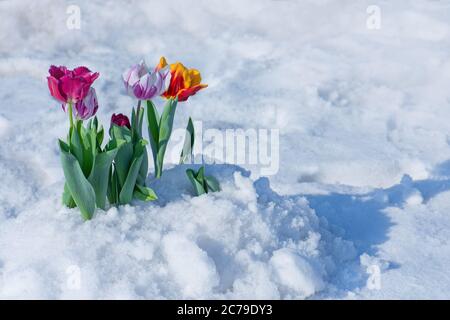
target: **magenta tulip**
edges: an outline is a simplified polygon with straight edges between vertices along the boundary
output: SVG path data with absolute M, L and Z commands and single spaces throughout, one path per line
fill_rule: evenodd
M 111 124 L 115 124 L 115 125 L 123 127 L 124 126 L 129 128 L 130 130 L 131 128 L 130 122 L 128 118 L 128 117 L 122 114 L 113 114 L 111 118 Z
M 100 73 L 92 73 L 87 67 L 78 67 L 73 70 L 69 70 L 64 66 L 57 67 L 52 65 L 49 70 L 50 76 L 47 77 L 49 90 L 52 96 L 59 101 L 63 103 L 75 103 L 83 99 L 88 95 L 91 85 L 98 77 Z
M 126 71 L 122 76 L 127 94 L 139 100 L 150 100 L 166 91 L 170 81 L 170 67 L 168 66 L 159 70 L 149 71 L 144 61 L 141 61 L 141 63 L 133 66 Z

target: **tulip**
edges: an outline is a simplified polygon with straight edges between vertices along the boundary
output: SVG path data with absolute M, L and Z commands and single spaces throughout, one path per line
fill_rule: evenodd
M 95 115 L 98 109 L 98 102 L 96 93 L 94 88 L 90 88 L 88 93 L 86 97 L 82 100 L 81 100 L 74 104 L 75 115 L 78 119 L 82 120 L 86 120 Z
M 91 85 L 98 77 L 100 73 L 92 73 L 87 67 L 78 67 L 73 70 L 70 70 L 63 66 L 57 67 L 52 65 L 49 70 L 50 76 L 47 77 L 49 90 L 52 96 L 59 101 L 63 103 L 75 103 L 83 99 L 88 95 Z
M 199 71 L 195 69 L 189 69 L 185 67 L 182 63 L 178 62 L 170 65 L 170 69 L 171 77 L 169 86 L 167 90 L 162 94 L 166 98 L 173 98 L 178 97 L 178 101 L 185 101 L 191 96 L 195 94 L 200 90 L 208 86 L 205 84 L 201 84 L 201 76 Z M 167 60 L 162 56 L 158 65 L 155 70 L 162 70 L 168 67 Z
M 131 129 L 130 121 L 129 120 L 127 116 L 122 114 L 113 114 L 111 118 L 111 124 L 114 124 L 121 127 L 125 126 Z
M 144 61 L 141 61 L 141 63 L 133 66 L 124 72 L 122 76 L 127 94 L 139 100 L 150 100 L 166 91 L 170 80 L 169 68 L 161 68 L 152 72 L 149 71 Z

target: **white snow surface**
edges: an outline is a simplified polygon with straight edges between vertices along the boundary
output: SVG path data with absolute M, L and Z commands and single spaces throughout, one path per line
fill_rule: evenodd
M 374 30 L 366 27 L 367 9 L 374 1 L 291 0 L 101 1 L 2 0 L 0 10 L 0 298 L 89 299 L 172 299 L 264 298 L 269 299 L 413 299 L 450 299 L 450 1 L 412 0 L 376 1 L 381 13 L 381 28 Z M 256 169 L 245 165 L 219 164 L 206 166 L 207 173 L 217 176 L 223 191 L 194 198 L 185 174 L 186 166 L 168 162 L 161 181 L 148 180 L 159 196 L 159 201 L 129 205 L 97 211 L 93 220 L 84 223 L 77 209 L 66 209 L 60 202 L 64 182 L 56 139 L 67 135 L 67 117 L 48 92 L 46 78 L 49 65 L 86 66 L 102 74 L 95 84 L 100 105 L 98 117 L 107 128 L 111 113 L 128 113 L 135 102 L 125 94 L 120 75 L 129 66 L 145 58 L 148 65 L 156 64 L 161 55 L 199 69 L 209 87 L 178 107 L 174 127 L 185 128 L 189 116 L 207 128 L 272 128 L 280 130 L 280 170 L 275 176 L 261 177 Z M 81 30 L 69 30 L 66 25 L 68 5 L 78 5 L 81 11 Z

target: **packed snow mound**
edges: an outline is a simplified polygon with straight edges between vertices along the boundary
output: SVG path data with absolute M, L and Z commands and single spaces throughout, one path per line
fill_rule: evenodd
M 83 222 L 77 209 L 63 208 L 59 201 L 42 199 L 13 218 L 3 220 L 0 229 L 0 298 L 228 298 L 308 298 L 321 291 L 335 270 L 337 261 L 343 257 L 336 254 L 343 251 L 354 252 L 352 244 L 335 238 L 310 208 L 304 198 L 282 198 L 269 189 L 267 181 L 254 181 L 232 167 L 216 169 L 215 173 L 223 182 L 221 192 L 194 197 L 189 194 L 188 184 L 166 186 L 170 179 L 184 174 L 184 167 L 167 170 L 167 177 L 155 185 L 155 189 L 165 186 L 166 192 L 160 189 L 161 199 L 157 202 L 148 204 L 138 203 L 98 212 L 92 221 Z M 165 203 L 164 197 L 169 197 L 171 202 Z

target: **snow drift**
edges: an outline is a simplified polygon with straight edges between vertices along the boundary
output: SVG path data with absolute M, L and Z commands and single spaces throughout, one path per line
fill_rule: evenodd
M 13 219 L 4 219 L 0 225 L 1 297 L 6 298 L 261 298 L 306 298 L 323 289 L 326 279 L 333 274 L 341 257 L 338 252 L 349 251 L 348 259 L 354 256 L 353 244 L 334 237 L 310 208 L 304 198 L 283 198 L 274 194 L 263 180 L 255 181 L 259 187 L 257 192 L 251 180 L 233 167 L 225 167 L 215 172 L 223 182 L 223 192 L 196 197 L 190 195 L 187 180 L 181 189 L 172 184 L 166 191 L 157 189 L 185 172 L 180 168 L 170 169 L 154 188 L 164 197 L 171 199 L 167 204 L 155 203 L 113 208 L 105 212 L 99 211 L 93 220 L 84 222 L 76 211 L 61 207 L 59 201 L 39 200 Z M 79 275 L 79 285 L 74 288 L 71 284 L 73 277 Z

